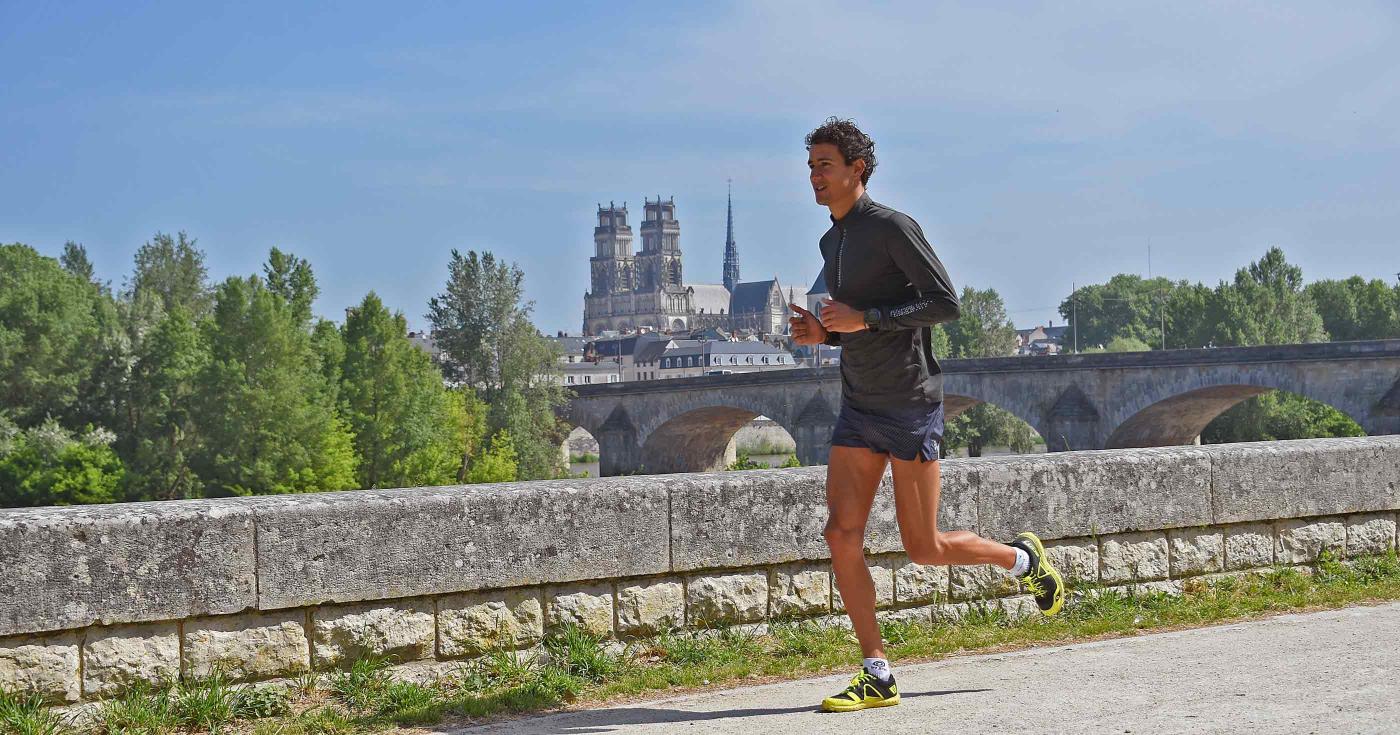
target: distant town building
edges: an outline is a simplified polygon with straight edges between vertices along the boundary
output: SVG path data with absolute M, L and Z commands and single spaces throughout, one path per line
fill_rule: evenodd
M 1063 349 L 1063 340 L 1069 327 L 1064 326 L 1054 327 L 1053 321 L 1047 326 L 1039 326 L 1029 329 L 1017 330 L 1017 354 L 1024 356 L 1034 356 L 1059 354 Z
M 790 353 L 785 350 L 760 341 L 718 342 L 699 340 L 674 340 L 673 345 L 660 353 L 657 373 L 660 378 L 692 377 L 701 375 L 755 372 L 779 369 L 791 369 L 798 366 Z

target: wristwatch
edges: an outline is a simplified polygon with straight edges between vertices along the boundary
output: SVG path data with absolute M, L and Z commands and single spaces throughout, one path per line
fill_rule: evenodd
M 867 328 L 871 331 L 878 331 L 880 327 L 883 315 L 881 309 L 873 307 L 864 311 L 864 322 Z

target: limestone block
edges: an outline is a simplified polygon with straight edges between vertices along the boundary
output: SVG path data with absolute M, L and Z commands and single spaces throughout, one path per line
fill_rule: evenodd
M 935 624 L 950 624 L 959 622 L 971 615 L 985 616 L 998 613 L 1001 609 L 996 600 L 979 600 L 975 601 L 936 605 L 932 607 L 932 617 Z
M 1224 558 L 1224 534 L 1221 530 L 1213 528 L 1187 528 L 1168 531 L 1170 551 L 1170 574 L 1175 578 L 1222 571 Z
M 1339 556 L 1345 555 L 1346 525 L 1340 518 L 1322 519 L 1294 519 L 1282 520 L 1277 523 L 1277 534 L 1275 546 L 1276 563 L 1287 565 L 1313 563 L 1323 551 L 1330 551 Z
M 882 623 L 903 623 L 927 626 L 931 625 L 934 605 L 926 605 L 917 607 L 894 610 L 883 610 L 877 611 L 877 622 Z
M 1380 436 L 1337 439 L 1280 441 L 1222 445 L 1211 448 L 1214 465 L 1214 510 L 1217 523 L 1276 519 L 1283 508 L 1297 518 L 1335 514 L 1377 511 L 1400 508 L 1400 439 Z
M 442 657 L 456 657 L 480 655 L 497 648 L 512 649 L 524 648 L 538 643 L 543 637 L 543 608 L 540 591 L 536 587 L 445 596 L 438 601 L 439 652 Z
M 997 600 L 1002 609 L 1010 620 L 1017 621 L 1033 617 L 1037 617 L 1042 614 L 1033 596 L 1027 595 L 1017 595 Z
M 950 575 L 949 566 L 922 565 L 904 560 L 894 568 L 894 588 L 895 604 L 900 605 L 943 602 L 948 600 L 949 595 Z
M 180 674 L 180 644 L 178 623 L 157 623 L 151 624 L 117 626 L 95 630 L 89 633 L 83 651 L 83 687 L 85 695 L 104 697 L 118 694 L 139 683 L 157 683 L 176 680 Z
M 1224 528 L 1225 542 L 1225 569 L 1231 571 L 1268 567 L 1274 563 L 1274 535 L 1272 523 L 1244 523 L 1231 525 Z
M 516 587 L 662 573 L 669 567 L 667 481 L 654 477 L 629 477 L 294 495 L 269 498 L 257 506 L 260 601 L 262 609 Z
M 830 567 L 823 563 L 797 563 L 777 567 L 771 572 L 770 587 L 770 615 L 775 618 L 788 616 L 805 617 L 829 612 L 832 589 Z
M 1098 543 L 1092 538 L 1078 538 L 1044 542 L 1046 558 L 1061 574 L 1067 583 L 1084 582 L 1097 583 L 1100 565 Z
M 1211 450 L 1194 447 L 1167 447 L 996 457 L 968 460 L 973 465 L 979 506 L 980 532 L 984 537 L 1007 541 L 1023 530 L 1032 529 L 1044 540 L 1183 526 L 1203 525 L 1211 523 Z
M 1016 593 L 1019 589 L 1019 584 L 1015 577 L 1007 570 L 994 565 L 977 565 L 973 566 L 952 566 L 950 575 L 951 599 L 960 601 L 998 598 Z
M 683 626 L 685 622 L 685 597 L 683 583 L 674 577 L 648 581 L 619 583 L 617 601 L 618 633 L 625 635 L 647 635 Z
M 690 577 L 687 586 L 687 623 L 693 626 L 760 622 L 766 618 L 768 611 L 768 588 L 766 571 Z
M 613 591 L 611 583 L 594 583 L 583 585 L 571 585 L 546 588 L 546 597 L 548 601 L 547 624 L 550 629 L 557 629 L 567 624 L 572 624 L 596 636 L 611 637 L 613 633 L 614 605 Z
M 373 656 L 386 656 L 399 663 L 432 657 L 435 633 L 432 601 L 420 598 L 393 600 L 360 604 L 326 606 L 313 609 L 312 614 L 314 641 L 314 665 L 318 668 L 348 666 L 358 659 Z
M 81 695 L 79 672 L 79 636 L 75 633 L 68 632 L 45 636 L 13 636 L 0 639 L 0 690 L 21 694 L 36 694 L 53 704 L 77 702 Z
M 235 681 L 290 676 L 310 670 L 310 646 L 306 628 L 306 613 L 302 609 L 269 613 L 252 613 L 191 620 L 184 624 L 183 669 L 186 676 L 208 677 L 218 669 Z
M 1105 583 L 1164 579 L 1169 575 L 1167 538 L 1164 532 L 1141 532 L 1117 534 L 1102 539 L 1101 550 L 1101 567 L 1100 578 Z
M 1134 596 L 1145 596 L 1153 594 L 1163 594 L 1173 596 L 1180 596 L 1184 594 L 1184 582 L 1180 580 L 1160 580 L 1148 582 L 1139 582 L 1122 587 L 1116 588 Z
M 1348 556 L 1382 554 L 1394 548 L 1396 532 L 1396 521 L 1394 515 L 1389 513 L 1382 513 L 1353 515 L 1346 519 L 1346 550 Z
M 874 586 L 877 610 L 893 606 L 894 602 L 894 577 L 893 572 L 895 564 L 889 561 L 876 560 L 868 566 Z M 832 609 L 839 612 L 846 610 L 833 574 Z
M 223 499 L 0 510 L 0 636 L 81 628 L 92 625 L 158 621 L 239 612 L 256 604 L 253 517 L 248 500 Z

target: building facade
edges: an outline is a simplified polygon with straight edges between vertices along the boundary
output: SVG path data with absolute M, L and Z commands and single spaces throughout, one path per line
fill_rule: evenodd
M 609 330 L 624 333 L 651 330 L 670 333 L 710 327 L 731 331 L 746 330 L 761 334 L 780 334 L 786 331 L 786 307 L 778 280 L 739 283 L 739 259 L 733 232 L 732 197 L 729 201 L 722 284 L 688 284 L 684 280 L 680 234 L 674 199 L 658 199 L 644 199 L 641 252 L 633 252 L 633 233 L 626 204 L 599 206 L 594 234 L 594 254 L 590 261 L 591 288 L 584 296 L 583 334 L 593 336 Z

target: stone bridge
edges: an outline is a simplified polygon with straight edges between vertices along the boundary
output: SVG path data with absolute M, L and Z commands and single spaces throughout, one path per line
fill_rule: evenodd
M 1192 443 L 1211 420 L 1240 401 L 1273 390 L 1283 390 L 1325 403 L 1353 418 L 1369 435 L 1400 434 L 1400 339 L 1295 345 L 944 361 L 946 413 L 950 418 L 983 401 L 1001 407 L 1028 422 L 1046 441 L 1049 451 L 1182 445 Z M 795 438 L 798 459 L 805 465 L 825 464 L 840 398 L 839 367 L 578 386 L 564 418 L 592 433 L 600 445 L 600 475 L 702 471 L 723 468 L 733 434 L 759 414 L 773 419 Z

